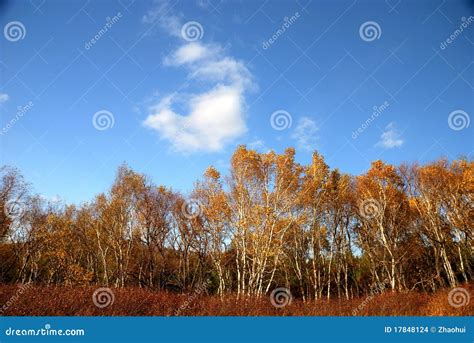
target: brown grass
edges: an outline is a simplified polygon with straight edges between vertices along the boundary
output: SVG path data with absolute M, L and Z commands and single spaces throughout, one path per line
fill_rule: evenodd
M 175 315 L 188 316 L 352 316 L 355 309 L 365 301 L 365 306 L 356 313 L 361 316 L 472 316 L 474 312 L 473 299 L 466 306 L 455 308 L 448 303 L 449 289 L 441 290 L 434 294 L 414 292 L 400 293 L 388 293 L 376 295 L 372 298 L 363 297 L 349 300 L 314 301 L 306 303 L 294 299 L 291 304 L 283 308 L 274 308 L 267 297 L 249 297 L 237 299 L 235 295 L 228 295 L 221 299 L 215 296 L 200 295 L 196 293 L 186 294 L 178 294 L 166 292 L 154 292 L 137 288 L 113 289 L 115 302 L 105 308 L 97 308 L 91 299 L 96 287 L 36 286 L 26 287 L 21 295 L 19 285 L 0 285 L 0 314 L 12 316 L 147 316 L 171 316 Z M 460 286 L 473 295 L 474 283 Z M 1 307 L 9 302 L 7 309 Z

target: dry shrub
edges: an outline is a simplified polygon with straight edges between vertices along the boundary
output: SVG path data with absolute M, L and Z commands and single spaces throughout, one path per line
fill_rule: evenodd
M 443 289 L 434 294 L 414 292 L 387 293 L 347 300 L 340 299 L 309 301 L 304 303 L 300 300 L 293 299 L 292 303 L 282 308 L 275 308 L 266 296 L 256 297 L 238 297 L 232 294 L 221 297 L 193 293 L 187 294 L 179 294 L 161 291 L 157 292 L 139 288 L 113 288 L 114 303 L 104 308 L 97 307 L 92 300 L 92 296 L 97 287 L 39 286 L 29 286 L 19 295 L 20 285 L 0 285 L 0 305 L 4 305 L 10 300 L 10 305 L 1 315 L 32 316 L 171 316 L 177 315 L 184 316 L 350 316 L 354 315 L 361 316 L 472 316 L 474 312 L 474 305 L 472 300 L 465 306 L 457 308 L 450 305 L 448 301 L 449 289 Z M 461 285 L 469 294 L 473 294 L 474 284 Z

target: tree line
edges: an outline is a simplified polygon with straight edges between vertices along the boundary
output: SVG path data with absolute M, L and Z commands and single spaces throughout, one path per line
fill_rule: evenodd
M 146 176 L 136 172 L 125 164 L 119 167 L 113 184 L 107 192 L 99 194 L 90 202 L 76 205 L 48 201 L 33 193 L 30 186 L 16 169 L 6 166 L 1 168 L 0 205 L 0 282 L 78 285 L 136 286 L 158 290 L 186 292 L 205 284 L 209 294 L 263 295 L 276 287 L 288 287 L 294 296 L 305 300 L 325 298 L 350 298 L 368 294 L 375 284 L 394 291 L 417 290 L 430 291 L 472 281 L 474 264 L 472 239 L 474 224 L 474 162 L 464 158 L 452 161 L 440 160 L 424 165 L 415 164 L 395 166 L 376 160 L 364 175 L 352 176 L 328 167 L 321 155 L 315 152 L 310 163 L 305 165 L 295 162 L 295 150 L 289 147 L 282 155 L 274 152 L 261 153 L 240 145 L 232 155 L 229 173 L 223 177 L 214 167 L 209 167 L 188 196 L 164 186 L 157 186 Z

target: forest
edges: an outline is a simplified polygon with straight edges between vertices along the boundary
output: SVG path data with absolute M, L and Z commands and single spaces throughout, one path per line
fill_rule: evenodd
M 134 171 L 126 164 L 121 165 L 110 188 L 90 201 L 79 205 L 49 201 L 34 192 L 19 170 L 8 166 L 1 167 L 0 205 L 0 283 L 4 285 L 25 283 L 46 287 L 92 287 L 135 288 L 181 294 L 205 287 L 205 294 L 217 297 L 232 296 L 251 296 L 257 299 L 279 287 L 287 288 L 293 297 L 302 303 L 314 300 L 354 299 L 372 294 L 375 284 L 383 293 L 415 291 L 430 294 L 439 290 L 472 283 L 474 268 L 473 242 L 474 214 L 474 162 L 464 158 L 451 161 L 441 159 L 424 165 L 414 164 L 390 165 L 379 160 L 372 163 L 366 174 L 352 176 L 330 168 L 319 153 L 314 152 L 308 166 L 296 163 L 294 148 L 288 148 L 281 154 L 271 151 L 263 153 L 239 145 L 232 156 L 228 173 L 224 176 L 213 167 L 208 168 L 189 194 L 184 195 L 163 185 L 157 185 L 147 176 Z

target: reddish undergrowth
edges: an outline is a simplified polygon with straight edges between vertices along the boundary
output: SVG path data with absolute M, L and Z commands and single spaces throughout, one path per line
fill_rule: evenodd
M 452 307 L 448 301 L 449 289 L 440 290 L 434 294 L 414 292 L 398 293 L 388 293 L 348 300 L 313 301 L 304 303 L 300 300 L 295 299 L 288 305 L 282 308 L 274 308 L 267 297 L 252 297 L 238 298 L 234 295 L 228 295 L 222 298 L 193 293 L 187 294 L 178 294 L 167 292 L 155 292 L 138 288 L 112 289 L 114 296 L 114 303 L 104 308 L 97 308 L 92 300 L 92 295 L 97 287 L 36 286 L 23 287 L 23 291 L 20 295 L 20 285 L 0 285 L 0 315 L 15 316 L 172 316 L 176 315 L 185 316 L 351 316 L 355 314 L 359 316 L 473 316 L 474 306 L 472 299 L 467 305 L 460 307 Z M 470 295 L 474 293 L 474 283 L 461 285 Z

